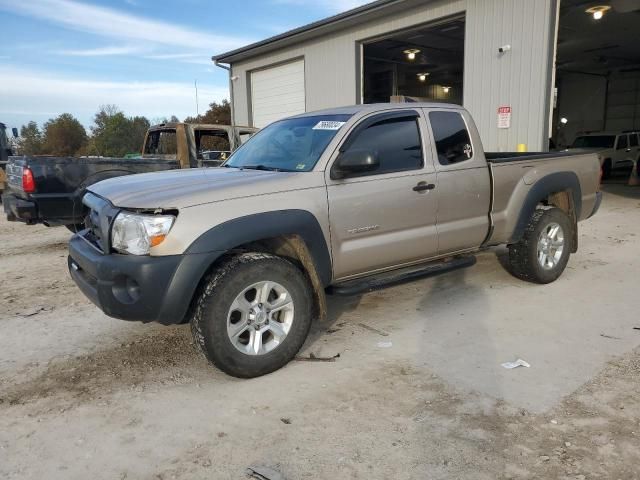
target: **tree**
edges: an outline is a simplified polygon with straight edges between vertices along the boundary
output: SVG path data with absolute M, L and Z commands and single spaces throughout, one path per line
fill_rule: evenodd
M 64 113 L 54 119 L 50 119 L 44 126 L 43 153 L 56 156 L 71 156 L 81 149 L 87 142 L 87 135 L 85 130 L 81 123 L 74 117 L 70 114 Z
M 42 134 L 36 122 L 31 120 L 27 125 L 22 125 L 20 132 L 20 137 L 19 146 L 21 154 L 30 155 L 36 155 L 41 153 L 43 145 L 43 139 Z
M 141 148 L 146 132 L 150 125 L 149 121 L 144 117 L 128 117 L 114 105 L 106 105 L 100 107 L 94 118 L 94 126 L 91 128 L 92 132 L 91 149 L 89 153 L 102 156 L 121 157 L 129 153 L 140 152 Z
M 229 101 L 224 98 L 221 103 L 214 102 L 210 104 L 209 109 L 204 114 L 194 117 L 189 117 L 185 118 L 185 123 L 197 123 L 214 124 L 231 125 L 231 107 Z

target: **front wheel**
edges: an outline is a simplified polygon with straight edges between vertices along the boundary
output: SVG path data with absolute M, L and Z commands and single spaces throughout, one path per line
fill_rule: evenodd
M 536 283 L 545 284 L 555 281 L 562 273 L 566 267 L 570 256 L 571 242 L 573 228 L 571 220 L 565 212 L 557 208 L 539 209 L 535 211 L 530 220 L 520 241 L 514 244 L 509 245 L 509 261 L 511 272 L 518 278 Z
M 264 253 L 245 253 L 230 258 L 220 265 L 202 284 L 191 315 L 190 322 L 195 343 L 208 360 L 227 374 L 243 378 L 252 378 L 272 372 L 287 364 L 297 353 L 306 339 L 312 320 L 312 299 L 311 288 L 305 275 L 294 265 L 284 258 Z

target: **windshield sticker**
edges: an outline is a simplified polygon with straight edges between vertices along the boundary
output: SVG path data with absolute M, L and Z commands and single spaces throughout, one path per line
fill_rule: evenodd
M 338 130 L 347 122 L 333 121 L 319 121 L 313 128 L 313 130 Z
M 297 170 L 304 170 L 306 166 L 306 164 L 301 164 L 303 163 L 299 164 L 296 167 Z

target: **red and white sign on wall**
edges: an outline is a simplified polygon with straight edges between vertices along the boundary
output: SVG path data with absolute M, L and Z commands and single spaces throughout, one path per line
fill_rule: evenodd
M 502 106 L 498 108 L 498 129 L 507 129 L 511 127 L 511 122 L 512 108 L 509 106 Z

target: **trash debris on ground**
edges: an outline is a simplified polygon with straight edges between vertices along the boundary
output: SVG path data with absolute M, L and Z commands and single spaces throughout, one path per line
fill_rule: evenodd
M 600 336 L 604 338 L 619 340 L 621 339 L 621 338 L 604 334 L 601 333 Z
M 393 344 L 391 343 L 393 342 L 378 342 L 377 345 L 377 347 L 382 348 L 391 348 Z
M 325 362 L 335 362 L 337 358 L 341 358 L 339 353 L 333 356 L 329 357 L 319 357 L 312 353 L 311 354 L 310 352 L 309 357 L 295 357 L 296 362 L 297 361 L 304 361 Z
M 52 310 L 51 308 L 47 308 L 42 306 L 38 306 L 31 309 L 18 313 L 19 316 L 24 317 L 29 317 L 34 316 L 40 313 L 40 312 L 44 312 Z
M 506 362 L 501 364 L 501 366 L 507 369 L 513 369 L 519 367 L 523 367 L 530 368 L 531 366 L 529 363 L 524 360 L 520 359 L 518 359 L 514 362 Z
M 365 329 L 382 336 L 389 336 L 389 334 L 388 333 L 363 323 L 358 323 L 357 325 Z
M 285 480 L 284 476 L 275 470 L 269 467 L 261 466 L 252 466 L 247 468 L 246 474 L 251 478 L 259 480 Z
M 292 420 L 288 418 L 284 418 L 284 417 L 280 419 L 282 423 L 287 424 L 285 425 L 289 425 L 293 422 L 290 421 Z
M 634 330 L 639 330 L 640 332 L 640 327 L 633 327 Z

